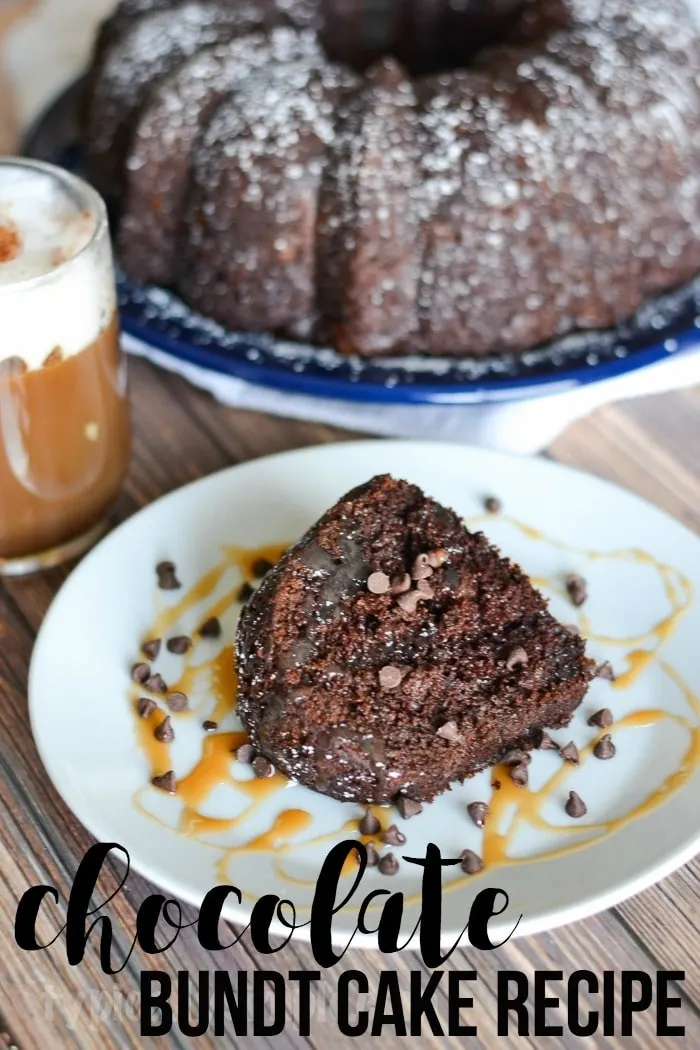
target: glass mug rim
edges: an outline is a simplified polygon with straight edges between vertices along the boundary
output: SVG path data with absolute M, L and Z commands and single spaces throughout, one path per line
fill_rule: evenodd
M 66 202 L 67 222 L 74 210 L 84 241 L 67 242 L 58 262 L 51 252 L 34 275 L 15 277 L 11 271 L 0 288 L 0 326 L 7 329 L 11 340 L 5 348 L 12 359 L 12 334 L 23 336 L 23 317 L 28 321 L 26 345 L 30 351 L 22 369 L 0 380 L 0 420 L 6 411 L 14 443 L 5 441 L 5 425 L 0 433 L 0 487 L 4 488 L 0 509 L 0 578 L 22 576 L 76 559 L 97 542 L 109 527 L 111 512 L 127 472 L 131 448 L 130 411 L 123 370 L 124 358 L 119 339 L 119 312 L 107 208 L 98 192 L 82 179 L 54 165 L 21 157 L 0 156 L 0 184 L 4 175 L 9 176 L 6 195 L 12 218 L 12 200 L 18 184 L 28 204 L 23 222 L 41 244 L 41 222 L 34 228 L 32 200 L 40 198 L 46 187 Z M 47 249 L 56 243 L 50 227 L 46 227 Z M 35 319 L 31 305 L 38 300 L 42 307 Z M 54 349 L 62 350 L 59 360 L 50 360 Z M 38 427 L 24 425 L 34 419 L 42 421 Z M 49 357 L 41 359 L 44 341 Z
M 15 279 L 0 285 L 0 299 L 4 296 L 52 282 L 64 274 L 79 260 L 89 253 L 108 233 L 109 227 L 106 205 L 99 193 L 83 179 L 64 169 L 52 164 L 28 158 L 0 155 L 0 174 L 3 169 L 11 168 L 45 175 L 51 177 L 67 191 L 69 196 L 76 198 L 78 204 L 88 209 L 94 222 L 94 227 L 87 241 L 71 256 L 44 273 L 33 276 Z

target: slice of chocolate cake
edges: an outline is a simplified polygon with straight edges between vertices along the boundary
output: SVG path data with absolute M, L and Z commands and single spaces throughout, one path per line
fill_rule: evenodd
M 498 761 L 509 749 L 534 747 L 542 729 L 566 726 L 585 693 L 594 671 L 580 638 L 556 622 L 522 570 L 501 555 L 482 534 L 468 531 L 457 514 L 426 497 L 417 487 L 384 474 L 345 495 L 271 570 L 241 616 L 237 640 L 239 679 L 238 710 L 256 751 L 267 757 L 280 771 L 313 789 L 343 800 L 384 803 L 401 796 L 428 801 L 456 781 Z

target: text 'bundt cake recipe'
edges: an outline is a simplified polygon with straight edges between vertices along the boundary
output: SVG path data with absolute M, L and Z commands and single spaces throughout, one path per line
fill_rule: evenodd
M 233 330 L 269 331 L 365 356 L 413 351 L 437 356 L 518 353 L 573 331 L 609 327 L 631 315 L 648 299 L 687 282 L 700 272 L 700 47 L 697 30 L 685 0 L 505 0 L 490 5 L 468 2 L 460 16 L 448 2 L 385 3 L 380 46 L 357 51 L 358 4 L 330 5 L 318 0 L 124 0 L 101 32 L 88 82 L 84 139 L 90 176 L 118 215 L 121 260 L 128 276 L 174 289 L 190 306 Z M 452 67 L 430 73 L 440 57 Z

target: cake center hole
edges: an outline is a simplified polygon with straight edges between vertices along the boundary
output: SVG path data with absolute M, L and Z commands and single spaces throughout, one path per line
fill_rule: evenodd
M 466 67 L 474 55 L 483 48 L 507 38 L 510 26 L 523 0 L 321 0 L 323 10 L 324 44 L 330 58 L 361 70 L 387 55 L 393 56 L 414 75 Z

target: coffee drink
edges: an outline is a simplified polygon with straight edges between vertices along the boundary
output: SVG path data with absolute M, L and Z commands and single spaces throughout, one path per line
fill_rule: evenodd
M 83 549 L 96 537 L 114 502 L 129 463 L 130 431 L 125 369 L 120 349 L 113 264 L 104 204 L 82 181 L 49 166 L 18 160 L 0 160 L 0 573 L 18 572 L 54 563 Z

